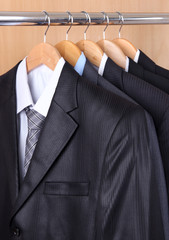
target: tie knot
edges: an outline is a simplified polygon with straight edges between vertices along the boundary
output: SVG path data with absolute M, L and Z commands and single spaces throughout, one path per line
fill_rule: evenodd
M 45 119 L 45 117 L 36 111 L 27 107 L 26 109 L 25 107 L 25 111 L 28 119 L 28 128 L 31 129 L 41 129 L 43 126 Z

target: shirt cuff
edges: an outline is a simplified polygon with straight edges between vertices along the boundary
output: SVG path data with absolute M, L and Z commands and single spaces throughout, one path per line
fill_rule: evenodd
M 104 52 L 99 68 L 98 71 L 99 75 L 103 76 L 104 71 L 105 67 L 108 57 Z
M 138 63 L 140 54 L 140 50 L 137 50 L 134 60 L 134 62 Z
M 128 72 L 129 68 L 129 59 L 126 55 L 126 62 L 125 71 Z

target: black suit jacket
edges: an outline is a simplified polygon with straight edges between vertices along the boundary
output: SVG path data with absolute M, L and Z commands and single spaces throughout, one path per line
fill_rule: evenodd
M 168 192 L 168 197 L 169 195 L 169 139 L 169 96 L 165 93 L 152 85 L 141 79 L 129 73 L 125 72 L 110 59 L 108 59 L 105 68 L 103 76 L 113 84 L 123 91 L 131 97 L 147 110 L 151 115 L 153 117 L 156 129 L 162 156 L 163 163 Z M 114 72 L 119 72 L 119 78 L 114 77 Z
M 163 208 L 161 201 L 157 170 L 161 169 L 158 160 L 160 156 L 157 140 L 154 134 L 153 124 L 151 120 L 142 108 L 115 95 L 101 89 L 82 78 L 66 63 L 61 74 L 58 85 L 42 130 L 27 173 L 23 183 L 19 183 L 19 174 L 17 144 L 16 104 L 16 92 L 15 87 L 17 66 L 4 75 L 0 77 L 0 174 L 0 235 L 3 240 L 15 239 L 34 240 L 113 240 L 130 240 L 159 240 L 168 239 L 164 221 Z
M 162 90 L 168 94 L 169 94 L 169 79 L 163 77 L 149 71 L 145 69 L 140 65 L 136 63 L 131 59 L 129 57 L 129 69 L 128 71 L 132 74 L 140 78 L 153 85 Z
M 164 68 L 157 65 L 144 53 L 140 50 L 140 54 L 138 62 L 140 66 L 141 65 L 142 66 L 149 71 L 150 71 L 165 78 L 168 78 L 169 80 L 169 70 Z

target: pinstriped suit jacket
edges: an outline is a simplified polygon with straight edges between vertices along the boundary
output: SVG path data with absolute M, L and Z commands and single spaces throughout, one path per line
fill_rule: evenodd
M 139 66 L 140 65 L 144 68 L 149 71 L 165 78 L 169 79 L 169 70 L 157 65 L 144 53 L 140 50 L 140 54 L 138 62 Z
M 152 120 L 146 112 L 138 105 L 124 99 L 97 86 L 82 78 L 66 63 L 61 74 L 58 85 L 36 147 L 26 176 L 23 183 L 19 183 L 18 151 L 17 153 L 16 94 L 15 86 L 17 65 L 7 73 L 0 77 L 0 184 L 0 235 L 3 240 L 15 239 L 34 240 L 127 240 L 166 240 L 168 235 L 166 230 L 162 204 L 160 196 L 161 192 L 157 173 L 161 168 L 159 161 L 161 157 Z
M 129 73 L 130 73 L 144 80 L 154 86 L 160 89 L 168 94 L 169 94 L 169 79 L 166 78 L 151 72 L 145 69 L 140 65 L 136 63 L 131 59 L 129 57 Z
M 169 139 L 169 95 L 165 93 L 159 89 L 143 80 L 129 73 L 125 72 L 110 59 L 108 60 L 105 67 L 104 76 L 108 81 L 116 86 L 136 101 L 142 106 L 150 113 L 153 118 L 156 129 L 163 162 L 164 169 L 166 182 L 168 191 L 168 197 L 169 195 Z M 118 73 L 118 77 L 113 77 Z

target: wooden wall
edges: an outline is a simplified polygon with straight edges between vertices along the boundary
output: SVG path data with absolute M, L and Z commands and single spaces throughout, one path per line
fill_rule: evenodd
M 62 12 L 70 11 L 74 12 L 83 10 L 89 12 L 105 11 L 110 12 L 120 11 L 121 12 L 169 12 L 169 0 L 99 0 L 33 0 L 0 0 L 0 11 L 43 11 L 41 10 Z M 4 26 L 0 28 L 0 74 L 2 74 L 11 68 L 20 60 L 26 56 L 33 46 L 43 41 L 43 34 L 46 28 L 37 26 L 35 27 Z M 141 49 L 148 55 L 158 64 L 169 69 L 169 45 L 168 41 L 169 37 L 169 25 L 148 25 L 144 26 L 124 26 L 121 33 L 121 36 L 131 41 L 136 47 Z M 68 27 L 51 27 L 47 36 L 47 43 L 55 44 L 61 40 L 65 39 L 65 34 Z M 102 38 L 102 31 L 105 26 L 93 26 L 88 29 L 87 38 L 96 41 Z M 69 40 L 76 42 L 82 38 L 85 27 L 81 26 L 77 26 L 72 28 L 69 35 Z M 112 39 L 118 36 L 118 30 L 119 26 L 111 26 L 107 29 L 106 36 L 107 39 Z

